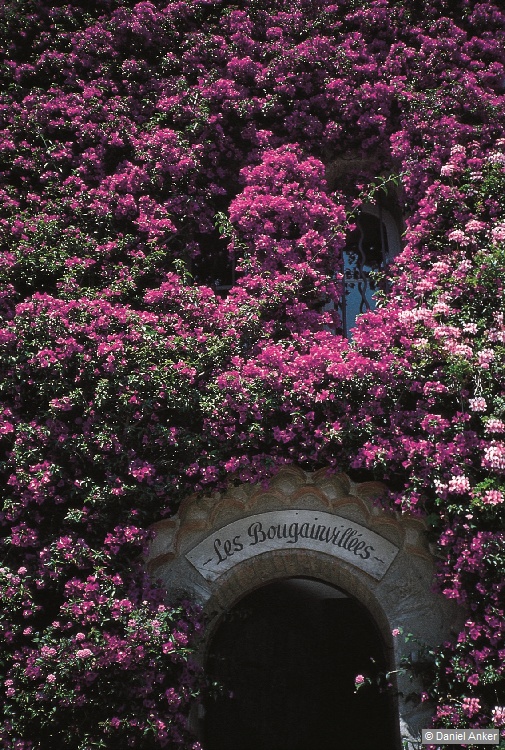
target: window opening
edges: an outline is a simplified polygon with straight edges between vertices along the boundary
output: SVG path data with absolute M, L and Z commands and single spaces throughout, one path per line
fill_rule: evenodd
M 388 266 L 401 249 L 399 232 L 397 223 L 389 211 L 380 206 L 365 206 L 357 217 L 356 227 L 349 235 L 343 253 L 343 279 L 342 300 L 339 310 L 342 321 L 342 331 L 345 336 L 350 337 L 358 315 L 374 309 L 376 305 L 375 294 L 379 289 L 384 290 L 385 286 L 384 282 L 378 283 L 374 276 L 375 272 L 386 271 Z M 217 234 L 205 236 L 205 241 L 201 243 L 204 252 L 191 263 L 194 282 L 207 284 L 220 296 L 224 298 L 236 282 L 236 258 L 229 252 L 227 244 Z M 334 303 L 329 303 L 322 309 L 328 311 L 334 309 Z
M 200 243 L 203 250 L 202 254 L 193 261 L 191 265 L 194 282 L 197 284 L 204 284 L 210 286 L 220 297 L 225 297 L 230 289 L 235 285 L 236 275 L 235 269 L 236 265 L 234 256 L 230 254 L 227 245 L 217 236 L 209 235 Z
M 400 252 L 400 240 L 398 228 L 391 214 L 380 206 L 369 206 L 364 208 L 357 218 L 355 230 L 350 234 L 343 255 L 343 278 L 342 301 L 340 308 L 343 334 L 350 337 L 358 315 L 374 309 L 376 304 L 375 292 L 384 288 L 384 283 L 378 283 L 374 276 L 375 272 L 387 270 L 390 261 Z M 332 309 L 333 305 L 327 305 L 326 310 Z

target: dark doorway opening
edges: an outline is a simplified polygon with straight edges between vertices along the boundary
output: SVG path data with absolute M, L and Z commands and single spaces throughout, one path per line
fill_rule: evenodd
M 211 640 L 206 663 L 207 676 L 221 686 L 219 690 L 211 692 L 206 702 L 203 724 L 203 746 L 206 750 L 394 750 L 398 744 L 391 693 L 382 693 L 375 687 L 365 687 L 355 693 L 355 675 L 386 672 L 388 668 L 383 641 L 377 627 L 365 608 L 342 592 L 326 584 L 308 579 L 292 578 L 266 585 L 246 596 L 223 617 Z

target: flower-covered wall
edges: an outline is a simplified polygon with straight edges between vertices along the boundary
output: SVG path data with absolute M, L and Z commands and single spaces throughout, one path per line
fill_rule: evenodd
M 439 558 L 437 589 L 470 612 L 456 640 L 434 655 L 424 694 L 439 725 L 505 725 L 503 601 L 505 429 L 503 270 L 505 257 L 505 17 L 498 2 L 422 0 L 405 4 L 391 0 L 259 0 L 233 5 L 215 0 L 140 2 L 113 0 L 76 3 L 6 0 L 1 7 L 1 316 L 2 560 L 0 570 L 3 699 L 2 744 L 20 750 L 193 746 L 185 721 L 201 679 L 190 658 L 203 624 L 189 601 L 166 605 L 163 591 L 144 577 L 139 559 L 153 521 L 175 514 L 183 496 L 243 482 L 264 481 L 284 463 L 349 472 L 356 481 L 381 480 L 391 489 L 386 506 L 425 517 Z M 362 206 L 382 206 L 405 221 L 403 244 L 375 309 L 360 317 L 351 340 L 341 335 L 338 310 L 342 287 L 342 253 Z

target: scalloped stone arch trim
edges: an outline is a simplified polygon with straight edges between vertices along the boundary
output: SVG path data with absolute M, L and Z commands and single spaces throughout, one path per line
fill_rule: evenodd
M 266 486 L 242 484 L 225 492 L 202 497 L 192 496 L 184 500 L 176 517 L 155 523 L 155 537 L 150 547 L 147 561 L 148 571 L 166 586 L 169 596 L 189 595 L 201 603 L 209 618 L 208 638 L 226 611 L 248 593 L 272 581 L 295 577 L 305 577 L 331 584 L 362 603 L 375 620 L 388 650 L 392 670 L 399 670 L 402 657 L 411 655 L 412 646 L 390 634 L 398 627 L 430 646 L 439 645 L 453 636 L 465 615 L 454 604 L 433 592 L 434 559 L 425 540 L 425 524 L 419 519 L 386 512 L 373 502 L 384 492 L 384 486 L 374 482 L 355 484 L 344 474 L 331 474 L 324 470 L 312 474 L 290 465 L 281 469 Z M 431 714 L 427 705 L 408 702 L 404 698 L 418 687 L 399 671 L 397 679 L 398 697 L 397 701 L 399 747 L 415 747 L 421 728 L 429 725 Z

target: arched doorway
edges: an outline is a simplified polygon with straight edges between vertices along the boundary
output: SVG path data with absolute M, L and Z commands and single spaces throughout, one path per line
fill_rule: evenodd
M 240 608 L 251 604 L 257 613 L 273 610 L 268 603 L 261 605 L 261 597 L 272 597 L 269 585 L 281 585 L 273 599 L 284 597 L 289 627 L 282 627 L 282 608 L 277 633 L 292 633 L 279 639 L 282 647 L 267 646 L 281 657 L 282 649 L 297 650 L 300 665 L 294 670 L 296 676 L 305 662 L 313 667 L 303 685 L 306 706 L 323 703 L 318 686 L 326 677 L 313 672 L 321 651 L 334 674 L 360 674 L 369 660 L 365 645 L 370 636 L 383 656 L 381 635 L 386 642 L 391 669 L 397 671 L 398 694 L 394 707 L 394 740 L 379 745 L 380 724 L 375 714 L 389 716 L 391 705 L 387 700 L 385 715 L 378 697 L 364 689 L 351 699 L 357 707 L 359 733 L 349 741 L 345 737 L 355 708 L 342 712 L 332 750 L 366 747 L 370 735 L 374 750 L 418 747 L 421 729 L 430 725 L 434 706 L 409 699 L 422 691 L 422 684 L 415 674 L 402 674 L 402 659 L 411 657 L 411 643 L 400 637 L 389 639 L 392 631 L 400 628 L 428 646 L 437 646 L 452 638 L 467 617 L 465 612 L 433 590 L 434 559 L 430 551 L 422 519 L 395 515 L 379 508 L 373 501 L 385 488 L 373 482 L 357 484 L 344 474 L 310 473 L 290 465 L 279 470 L 267 486 L 246 484 L 233 486 L 220 495 L 187 497 L 175 518 L 165 519 L 154 526 L 155 533 L 146 562 L 149 572 L 164 584 L 170 597 L 190 596 L 201 604 L 208 619 L 207 639 L 200 656 L 210 670 L 210 648 L 216 651 L 221 637 L 226 641 L 227 622 L 245 616 Z M 300 590 L 300 577 L 324 588 L 325 593 L 309 599 L 308 611 Z M 331 682 L 326 692 L 333 712 L 345 704 L 346 694 L 332 693 L 336 685 L 348 684 L 347 678 Z M 206 719 L 195 709 L 192 724 L 199 737 L 211 721 L 209 704 Z M 230 627 L 228 641 L 236 640 L 237 648 L 252 639 Z M 304 750 L 325 750 L 312 739 Z M 254 750 L 268 750 L 272 745 L 257 741 Z M 320 628 L 304 626 L 308 619 L 324 624 Z M 354 638 L 350 645 L 334 655 L 347 638 Z M 288 578 L 298 594 L 288 595 Z M 319 631 L 328 634 L 314 647 Z M 236 655 L 247 662 L 246 650 Z M 350 653 L 353 661 L 346 667 L 346 658 Z M 294 698 L 283 705 L 298 705 Z
M 221 686 L 220 691 L 212 693 L 206 701 L 203 735 L 205 750 L 334 750 L 351 747 L 355 750 L 392 750 L 397 744 L 392 696 L 370 686 L 355 692 L 356 674 L 385 671 L 389 668 L 381 635 L 371 616 L 363 606 L 340 590 L 327 584 L 305 578 L 290 578 L 267 584 L 246 595 L 223 615 L 210 641 L 206 661 L 206 670 L 209 677 Z

